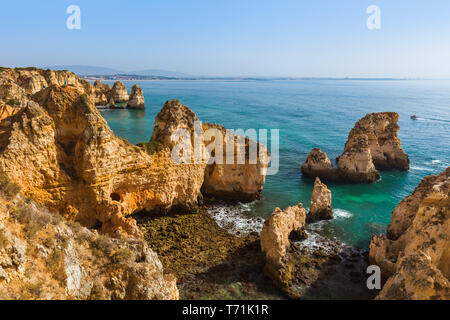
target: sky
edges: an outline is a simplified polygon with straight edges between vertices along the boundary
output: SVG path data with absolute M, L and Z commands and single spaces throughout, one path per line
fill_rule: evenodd
M 450 78 L 450 0 L 340 0 L 150 0 L 106 1 L 62 0 L 26 1 L 2 1 L 0 9 L 0 31 L 1 37 L 0 66 L 31 66 L 86 65 L 108 67 L 125 71 L 148 69 L 162 69 L 194 75 L 215 76 L 331 77 Z M 66 27 L 67 9 L 71 5 L 78 5 L 81 10 L 81 30 L 70 30 Z M 380 30 L 369 30 L 365 24 L 370 15 L 366 11 L 371 4 L 380 7 L 381 26 Z

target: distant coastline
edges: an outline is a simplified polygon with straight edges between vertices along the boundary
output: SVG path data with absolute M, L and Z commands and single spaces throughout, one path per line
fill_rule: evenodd
M 228 81 L 297 81 L 301 80 L 306 81 L 310 80 L 315 81 L 333 80 L 348 81 L 402 81 L 425 80 L 450 80 L 450 79 L 412 78 L 375 78 L 353 77 L 335 77 L 337 78 L 329 77 L 213 77 L 203 76 L 181 77 L 151 76 L 127 74 L 116 74 L 114 75 L 90 75 L 78 76 L 81 78 L 90 81 L 94 81 L 98 80 L 103 81 L 147 81 L 170 80 L 179 80 L 186 81 L 205 80 Z

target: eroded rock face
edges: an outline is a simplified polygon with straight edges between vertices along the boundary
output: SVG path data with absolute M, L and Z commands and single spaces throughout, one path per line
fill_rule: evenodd
M 132 88 L 132 90 L 129 101 L 128 100 L 127 108 L 136 109 L 145 109 L 145 104 L 143 92 L 142 88 L 139 85 L 135 84 Z
M 380 174 L 376 169 L 373 163 L 367 135 L 360 135 L 353 139 L 347 143 L 343 154 L 338 159 L 338 166 L 339 178 L 341 181 L 357 183 L 368 183 L 376 181 L 380 178 Z
M 189 133 L 191 146 L 194 147 L 194 136 L 195 125 L 199 120 L 194 112 L 179 101 L 179 100 L 176 99 L 166 102 L 161 110 L 156 117 L 151 141 L 155 141 L 159 142 L 171 150 L 181 141 L 178 139 L 172 140 L 178 130 L 185 130 Z M 203 133 L 202 128 L 198 128 L 200 136 Z
M 266 275 L 272 279 L 277 286 L 281 287 L 285 287 L 287 282 L 289 281 L 291 268 L 287 262 L 286 255 L 288 249 L 290 245 L 290 237 L 293 232 L 300 236 L 304 236 L 305 221 L 306 217 L 306 211 L 300 203 L 299 205 L 282 210 L 280 208 L 276 208 L 269 219 L 265 221 L 260 237 L 261 249 L 266 261 L 264 270 Z
M 50 86 L 61 86 L 66 85 L 74 87 L 79 91 L 88 95 L 95 105 L 106 105 L 108 96 L 111 89 L 109 85 L 105 85 L 98 81 L 93 86 L 87 81 L 80 79 L 72 72 L 63 70 L 59 71 L 49 70 L 44 70 L 33 68 L 17 68 L 15 69 L 5 69 L 0 72 L 0 105 L 1 101 L 16 100 L 23 102 L 28 101 L 32 95 Z
M 237 135 L 228 131 L 222 126 L 205 122 L 203 125 L 204 130 L 214 129 L 214 132 L 219 132 L 222 138 L 222 155 L 219 154 L 220 144 L 216 144 L 212 151 L 214 159 L 210 159 L 210 163 L 207 167 L 205 173 L 205 180 L 201 191 L 206 195 L 227 200 L 253 201 L 261 198 L 263 187 L 265 180 L 269 159 L 269 152 L 265 146 L 249 138 Z M 219 141 L 216 138 L 208 137 L 205 143 L 207 147 L 211 145 L 207 142 L 214 141 Z M 228 157 L 227 150 L 234 150 L 232 155 Z M 231 163 L 228 163 L 227 157 L 231 159 Z
M 33 99 L 37 102 L 31 103 L 7 121 L 0 122 L 0 171 L 6 173 L 10 178 L 19 183 L 26 194 L 47 207 L 64 215 L 69 219 L 77 221 L 88 227 L 100 227 L 104 233 L 122 233 L 137 237 L 142 236 L 134 220 L 125 217 L 138 210 L 166 210 L 173 206 L 189 207 L 196 206 L 204 176 L 204 166 L 189 164 L 178 165 L 173 162 L 169 151 L 162 151 L 152 155 L 147 154 L 143 149 L 115 136 L 88 97 L 71 86 L 58 87 L 53 86 L 34 94 Z
M 438 175 L 425 177 L 413 193 L 402 201 L 392 213 L 392 221 L 389 227 L 387 236 L 378 236 L 373 238 L 370 247 L 370 259 L 372 264 L 377 264 L 381 268 L 382 276 L 387 279 L 377 299 L 450 299 L 450 198 L 450 167 Z
M 110 97 L 113 98 L 116 103 L 123 103 L 128 102 L 129 98 L 129 96 L 126 88 L 121 81 L 116 81 L 113 86 L 110 93 Z
M 201 124 L 194 112 L 177 100 L 167 101 L 156 118 L 152 141 L 160 142 L 171 150 L 185 139 L 190 139 L 190 148 L 190 158 L 182 160 L 196 163 L 204 168 L 204 182 L 202 188 L 202 193 L 216 198 L 229 200 L 252 201 L 260 197 L 264 183 L 269 159 L 269 155 L 265 146 L 245 137 L 233 134 L 220 125 L 208 123 Z M 234 147 L 234 157 L 230 157 L 231 164 L 226 161 L 226 150 Z M 184 130 L 188 133 L 187 137 L 173 139 L 175 133 L 180 130 Z M 254 163 L 250 163 L 249 158 L 250 150 L 256 150 L 256 158 Z M 209 131 L 213 135 L 202 140 L 202 136 Z M 216 133 L 221 135 L 216 137 L 222 140 L 215 140 Z M 219 155 L 222 148 L 222 156 Z
M 396 169 L 405 171 L 409 170 L 409 158 L 401 146 L 401 142 L 397 135 L 400 129 L 398 123 L 399 117 L 398 113 L 393 112 L 370 113 L 357 122 L 349 134 L 345 150 L 352 147 L 354 139 L 361 135 L 366 135 L 368 138 L 368 143 L 371 153 L 373 163 L 378 170 L 385 170 Z
M 310 210 L 307 216 L 307 222 L 314 222 L 320 220 L 326 220 L 333 219 L 333 215 L 331 207 L 332 200 L 331 192 L 326 185 L 321 182 L 319 178 L 316 178 L 314 185 L 314 188 L 312 193 Z
M 376 181 L 381 177 L 377 169 L 382 170 L 396 169 L 401 170 L 409 170 L 409 158 L 402 148 L 398 133 L 400 128 L 398 125 L 399 114 L 392 112 L 370 113 L 357 122 L 354 127 L 350 132 L 342 155 L 337 159 L 338 165 L 337 171 L 333 166 L 327 155 L 317 148 L 313 149 L 308 157 L 302 166 L 302 173 L 307 176 L 314 178 L 319 176 L 322 180 L 333 181 L 337 181 L 353 183 L 368 183 Z
M 338 174 L 333 165 L 328 157 L 325 152 L 318 148 L 314 148 L 310 153 L 301 168 L 302 173 L 307 176 L 313 178 L 319 177 L 324 180 L 333 181 L 338 179 Z
M 129 239 L 113 239 L 72 223 L 68 223 L 58 215 L 53 214 L 29 201 L 24 201 L 20 194 L 9 199 L 0 194 L 0 234 L 1 238 L 0 253 L 0 299 L 45 299 L 49 300 L 74 299 L 108 299 L 140 300 L 155 299 L 178 299 L 175 277 L 165 273 L 157 256 L 143 240 Z

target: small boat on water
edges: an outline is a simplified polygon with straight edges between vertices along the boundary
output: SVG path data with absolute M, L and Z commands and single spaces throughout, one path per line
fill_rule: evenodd
M 413 116 L 409 117 L 413 120 L 417 120 L 419 118 L 415 115 L 411 115 Z

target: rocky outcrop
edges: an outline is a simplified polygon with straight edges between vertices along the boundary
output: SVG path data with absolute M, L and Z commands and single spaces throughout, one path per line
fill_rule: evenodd
M 177 101 L 168 102 L 156 118 L 153 139 L 162 142 L 165 148 L 147 148 L 135 146 L 115 136 L 95 107 L 89 96 L 72 85 L 51 85 L 29 97 L 33 100 L 25 103 L 12 115 L 0 122 L 0 170 L 21 186 L 24 194 L 53 211 L 58 212 L 70 220 L 80 222 L 83 226 L 97 228 L 104 233 L 128 235 L 138 237 L 142 236 L 134 220 L 126 217 L 137 211 L 166 211 L 173 207 L 196 209 L 205 179 L 205 169 L 209 158 L 202 140 L 200 140 L 201 161 L 173 162 L 171 149 L 176 143 L 169 139 L 176 128 L 187 128 L 192 134 L 197 119 L 194 113 Z M 244 175 L 240 180 L 236 177 L 228 181 L 237 185 L 234 189 L 247 197 L 247 190 L 258 192 L 262 189 L 263 178 L 251 189 L 245 186 L 247 177 L 243 172 L 252 166 L 241 165 L 236 167 Z M 201 134 L 203 129 L 199 124 Z
M 351 140 L 351 143 L 347 142 L 344 152 L 338 159 L 338 169 L 339 179 L 342 181 L 356 183 L 368 183 L 376 181 L 380 178 L 380 174 L 376 169 L 372 161 L 371 152 L 368 143 L 368 137 L 365 135 L 361 135 L 356 138 Z
M 320 220 L 326 220 L 333 219 L 333 215 L 331 207 L 332 201 L 331 191 L 327 187 L 326 185 L 321 182 L 319 178 L 316 178 L 314 185 L 314 188 L 312 193 L 310 209 L 307 216 L 307 222 L 314 222 Z
M 237 135 L 227 130 L 222 126 L 216 124 L 204 123 L 202 128 L 206 131 L 213 129 L 211 137 L 205 138 L 205 144 L 208 149 L 213 146 L 209 152 L 215 160 L 209 162 L 205 172 L 205 180 L 201 191 L 206 195 L 225 200 L 253 201 L 261 198 L 269 160 L 269 152 L 265 146 L 247 137 Z M 218 144 L 214 133 L 220 133 L 218 139 L 223 139 Z M 218 151 L 222 148 L 222 154 Z
M 19 112 L 21 108 L 17 107 L 13 107 L 8 105 L 2 105 L 4 106 L 0 106 L 0 121 L 13 115 Z
M 379 170 L 387 170 L 394 169 L 406 171 L 409 170 L 409 158 L 401 146 L 401 142 L 397 135 L 400 129 L 398 124 L 399 114 L 394 112 L 369 113 L 357 122 L 352 130 L 350 131 L 344 152 L 348 149 L 351 149 L 355 143 L 354 141 L 361 135 L 366 135 L 368 139 L 368 145 L 371 152 L 372 160 L 375 166 Z
M 135 84 L 132 88 L 132 90 L 129 101 L 128 100 L 127 108 L 136 109 L 145 109 L 145 104 L 143 92 L 142 88 L 139 85 Z
M 155 141 L 159 142 L 171 150 L 179 143 L 178 134 L 175 138 L 176 133 L 180 130 L 186 130 L 191 138 L 190 142 L 193 151 L 194 144 L 195 128 L 196 123 L 200 123 L 195 113 L 190 109 L 184 105 L 179 100 L 176 99 L 166 102 L 161 110 L 156 117 L 151 141 Z M 199 137 L 200 139 L 203 131 L 200 126 L 197 128 Z M 200 141 L 200 147 L 204 146 L 203 145 L 202 141 Z
M 113 86 L 110 93 L 110 97 L 113 98 L 116 103 L 124 103 L 128 102 L 129 98 L 129 96 L 126 88 L 121 81 L 116 81 Z
M 173 139 L 175 133 L 182 129 L 186 130 L 190 143 L 187 147 L 190 153 L 184 161 L 189 161 L 201 165 L 205 168 L 204 175 L 204 182 L 202 188 L 202 193 L 212 197 L 229 200 L 252 201 L 260 197 L 265 180 L 265 176 L 269 159 L 269 155 L 265 146 L 253 140 L 229 132 L 221 125 L 206 123 L 201 124 L 196 115 L 192 111 L 177 100 L 173 100 L 166 103 L 161 111 L 156 117 L 152 140 L 159 142 L 171 150 L 184 138 Z M 231 163 L 227 163 L 227 150 L 234 150 L 234 155 L 229 157 Z M 256 160 L 251 163 L 250 158 L 251 150 L 255 150 Z
M 381 269 L 383 277 L 387 280 L 377 299 L 450 299 L 450 198 L 450 167 L 443 172 L 437 175 L 424 178 L 414 192 L 400 203 L 392 213 L 392 221 L 388 228 L 387 236 L 377 236 L 372 239 L 370 246 L 370 256 L 371 264 L 378 265 Z
M 108 102 L 107 97 L 111 89 L 109 85 L 105 85 L 98 81 L 92 86 L 88 81 L 80 79 L 72 72 L 63 70 L 59 71 L 49 70 L 44 70 L 33 68 L 16 68 L 14 69 L 4 69 L 0 74 L 0 101 L 16 100 L 24 102 L 29 100 L 32 95 L 50 86 L 60 86 L 67 85 L 76 88 L 79 92 L 87 94 L 96 105 L 104 105 Z
M 41 299 L 50 300 L 72 299 L 81 300 L 91 299 L 114 300 L 178 299 L 178 291 L 175 277 L 165 273 L 157 256 L 142 240 L 113 239 L 75 224 L 64 221 L 59 215 L 55 215 L 18 195 L 7 199 L 1 193 L 0 198 L 0 299 L 29 300 Z
M 301 168 L 302 173 L 306 176 L 313 178 L 319 177 L 322 179 L 329 181 L 334 181 L 338 179 L 338 174 L 336 170 L 328 157 L 325 152 L 318 148 L 314 148 L 310 153 Z
M 286 287 L 291 277 L 292 267 L 288 264 L 289 260 L 286 256 L 290 243 L 290 238 L 293 233 L 299 238 L 304 237 L 304 230 L 305 226 L 306 212 L 301 204 L 283 210 L 276 208 L 269 219 L 265 221 L 260 237 L 262 252 L 265 258 L 265 266 L 264 271 L 267 276 L 273 280 L 276 285 L 282 288 Z
M 342 155 L 337 158 L 338 169 L 334 169 L 333 165 L 326 155 L 318 148 L 313 149 L 308 157 L 302 166 L 302 173 L 307 176 L 314 178 L 319 176 L 322 180 L 333 181 L 337 181 L 353 183 L 368 183 L 376 181 L 381 177 L 377 169 L 382 170 L 396 169 L 401 170 L 409 170 L 409 158 L 402 148 L 398 133 L 400 128 L 398 125 L 399 114 L 392 112 L 370 113 L 357 122 L 354 127 L 350 132 Z
M 104 233 L 121 233 L 139 237 L 141 235 L 133 219 L 126 219 L 127 215 L 139 210 L 166 210 L 173 206 L 179 206 L 189 208 L 196 205 L 204 177 L 204 168 L 194 164 L 175 164 L 167 150 L 150 155 L 143 149 L 115 136 L 88 97 L 70 86 L 53 86 L 34 94 L 34 101 L 8 120 L 0 122 L 0 170 L 22 186 L 25 194 L 50 209 L 61 213 L 71 220 L 80 222 L 83 226 L 100 228 Z

